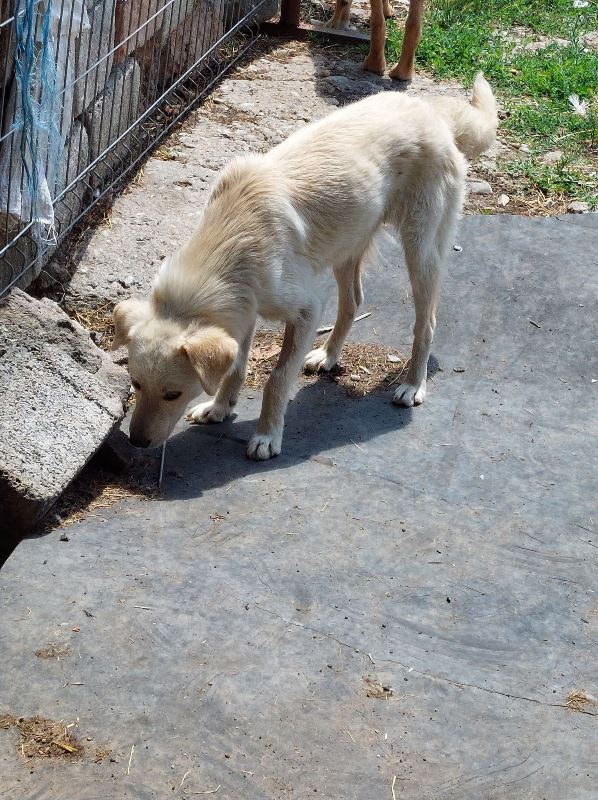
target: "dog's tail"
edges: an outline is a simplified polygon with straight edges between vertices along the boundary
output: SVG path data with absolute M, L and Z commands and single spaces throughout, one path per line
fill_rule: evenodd
M 440 98 L 439 108 L 451 126 L 457 147 L 471 161 L 491 147 L 495 139 L 498 122 L 498 106 L 490 85 L 480 71 L 474 82 L 470 103 L 460 98 Z

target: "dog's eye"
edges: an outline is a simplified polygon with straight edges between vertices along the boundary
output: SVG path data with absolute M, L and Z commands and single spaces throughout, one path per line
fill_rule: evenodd
M 163 399 L 167 401 L 173 401 L 177 399 L 181 396 L 182 392 L 180 391 L 172 391 L 164 394 Z
M 141 387 L 140 388 L 140 384 L 137 382 L 138 381 L 132 380 L 132 385 L 135 390 L 139 391 Z

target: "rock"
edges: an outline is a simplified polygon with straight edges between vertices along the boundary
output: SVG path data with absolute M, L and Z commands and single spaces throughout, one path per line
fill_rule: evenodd
M 504 207 L 508 205 L 510 201 L 510 200 L 509 196 L 503 193 L 504 194 L 500 194 L 497 200 L 497 204 L 500 206 Z
M 589 203 L 582 201 L 573 201 L 568 205 L 567 210 L 568 213 L 576 214 L 580 214 L 589 212 Z
M 94 464 L 104 469 L 117 473 L 121 473 L 127 470 L 131 470 L 136 462 L 140 459 L 140 451 L 133 447 L 130 443 L 128 437 L 122 430 L 114 429 L 106 439 L 94 457 Z
M 97 98 L 86 114 L 86 126 L 89 133 L 89 143 L 90 159 L 95 159 L 107 150 L 112 143 L 127 130 L 136 117 L 138 112 L 141 81 L 141 70 L 136 61 L 130 58 L 114 70 L 106 85 L 103 94 Z M 100 187 L 106 179 L 110 179 L 121 172 L 123 163 L 129 162 L 131 152 L 135 150 L 135 141 L 132 135 L 128 134 L 95 167 L 90 176 L 91 184 Z
M 490 185 L 487 181 L 483 180 L 477 181 L 470 181 L 468 184 L 469 192 L 475 194 L 488 195 L 492 194 L 492 189 Z
M 232 18 L 230 11 L 223 11 L 229 4 L 222 5 L 200 0 L 175 0 L 166 7 L 161 1 L 160 6 L 165 7 L 160 34 L 143 51 L 143 65 L 145 70 L 150 71 L 157 60 L 157 49 L 159 53 L 160 73 L 157 77 L 159 86 L 163 89 L 193 65 L 197 59 L 197 42 L 202 41 L 202 50 L 206 52 L 221 39 L 225 32 L 225 16 L 227 27 L 233 24 L 241 8 L 240 4 L 232 4 Z
M 580 39 L 584 46 L 589 49 L 596 51 L 598 51 L 598 31 L 592 31 L 581 35 Z
M 365 80 L 355 80 L 342 76 L 333 75 L 326 79 L 334 88 L 349 95 L 360 96 L 365 96 L 379 92 L 379 87 L 375 84 Z
M 75 120 L 72 124 L 69 137 L 65 145 L 56 183 L 56 195 L 72 183 L 89 163 L 89 144 L 87 132 L 84 127 L 79 121 Z M 81 211 L 87 185 L 86 178 L 77 182 L 58 204 L 55 210 L 59 221 L 63 224 L 68 224 Z
M 165 12 L 159 13 L 165 4 L 160 0 L 117 0 L 115 11 L 115 42 L 123 42 L 117 49 L 114 55 L 115 63 L 119 64 L 131 54 L 145 45 L 161 28 L 164 23 Z M 140 21 L 149 21 L 139 29 Z
M 113 363 L 109 355 L 95 346 L 86 330 L 66 316 L 56 304 L 49 300 L 37 300 L 15 289 L 0 304 L 0 442 L 0 543 L 16 543 L 20 537 L 30 531 L 78 473 L 123 416 L 130 383 L 127 372 Z
M 73 116 L 77 117 L 89 106 L 99 89 L 103 86 L 111 72 L 113 60 L 113 46 L 115 39 L 115 0 L 86 0 L 87 11 L 90 27 L 82 31 L 76 41 L 74 58 L 76 79 L 73 102 Z
M 563 156 L 563 151 L 558 149 L 551 151 L 544 154 L 540 157 L 540 161 L 546 164 L 553 164 L 559 161 Z
M 552 45 L 556 45 L 559 47 L 567 47 L 572 43 L 568 40 L 557 37 L 543 37 L 536 41 L 529 42 L 523 46 L 525 50 L 533 53 L 541 51 Z
M 95 160 L 116 139 L 125 131 L 134 120 L 137 113 L 140 88 L 140 69 L 134 59 L 129 59 L 114 71 L 107 83 L 103 93 L 95 102 L 86 114 L 86 120 L 89 137 L 90 157 Z

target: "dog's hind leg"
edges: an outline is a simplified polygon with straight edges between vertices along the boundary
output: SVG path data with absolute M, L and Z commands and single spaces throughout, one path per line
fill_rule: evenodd
M 247 450 L 248 457 L 257 460 L 265 460 L 280 453 L 284 426 L 284 418 L 292 386 L 299 374 L 302 362 L 309 344 L 314 338 L 321 312 L 321 303 L 312 300 L 309 306 L 304 308 L 295 320 L 286 324 L 283 344 L 276 367 L 272 371 L 264 390 L 262 407 L 256 431 L 250 439 Z
M 231 370 L 225 377 L 216 394 L 212 400 L 201 403 L 191 408 L 187 414 L 188 421 L 199 424 L 204 423 L 214 423 L 221 422 L 230 415 L 237 402 L 239 393 L 245 379 L 248 358 L 255 331 L 255 321 L 240 344 L 236 360 Z
M 414 339 L 410 364 L 405 381 L 398 386 L 392 401 L 399 405 L 408 406 L 419 405 L 424 401 L 426 392 L 427 364 L 436 324 L 436 309 L 438 300 L 440 279 L 440 259 L 430 255 L 423 260 L 418 252 L 405 253 L 410 276 L 416 315 L 414 330 Z
M 356 310 L 363 301 L 363 293 L 361 285 L 361 259 L 349 261 L 341 267 L 334 270 L 338 288 L 338 307 L 337 318 L 333 330 L 324 344 L 308 353 L 305 359 L 304 368 L 307 372 L 316 372 L 321 369 L 327 371 L 333 368 L 339 361 L 341 350 L 347 335 L 354 321 Z
M 462 192 L 460 182 L 456 181 L 439 201 L 436 197 L 427 205 L 415 203 L 401 223 L 401 232 L 412 289 L 416 315 L 414 330 L 414 340 L 411 359 L 406 378 L 396 390 L 393 399 L 397 405 L 412 406 L 423 403 L 426 393 L 427 365 L 436 325 L 436 314 L 440 285 L 441 267 L 446 258 L 461 202 Z

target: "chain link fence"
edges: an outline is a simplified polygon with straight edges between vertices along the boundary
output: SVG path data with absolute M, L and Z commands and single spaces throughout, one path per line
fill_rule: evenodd
M 37 276 L 58 245 L 89 210 L 118 187 L 137 168 L 152 149 L 253 44 L 259 32 L 259 24 L 276 13 L 278 3 L 272 0 L 0 0 L 0 296 L 14 286 L 28 286 Z

